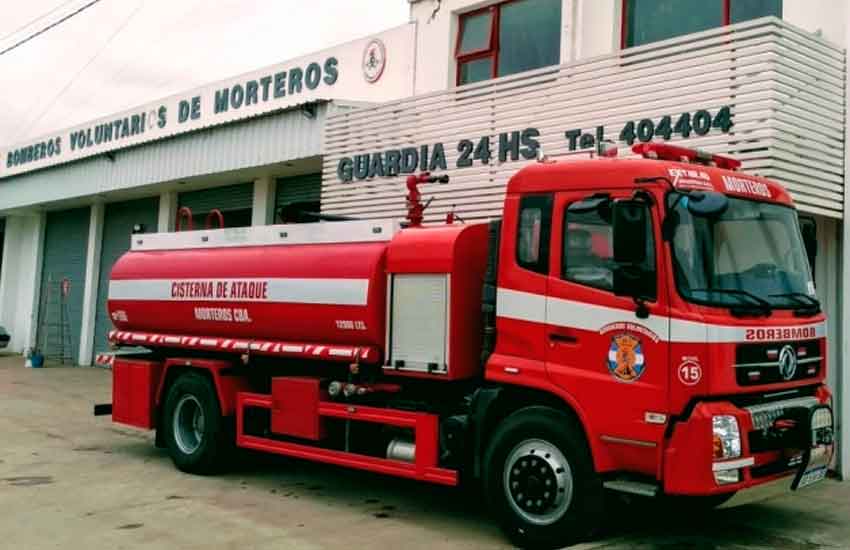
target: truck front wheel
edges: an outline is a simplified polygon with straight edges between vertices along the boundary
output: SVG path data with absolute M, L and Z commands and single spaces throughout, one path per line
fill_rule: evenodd
M 560 411 L 543 407 L 530 407 L 514 413 L 501 423 L 493 435 L 485 456 L 485 490 L 488 501 L 507 535 L 520 547 L 547 548 L 561 547 L 578 541 L 590 535 L 600 523 L 603 503 L 603 490 L 601 480 L 594 470 L 591 455 L 584 437 L 572 418 Z
M 232 443 L 228 438 L 215 389 L 207 377 L 197 372 L 189 372 L 181 375 L 173 382 L 168 390 L 164 406 L 161 428 L 164 430 L 166 446 L 173 461 L 177 468 L 185 472 L 196 474 L 212 474 L 220 468 L 223 454 Z

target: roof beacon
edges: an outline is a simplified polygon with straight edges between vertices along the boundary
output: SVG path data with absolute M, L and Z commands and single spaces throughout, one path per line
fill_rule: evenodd
M 714 154 L 701 150 L 687 148 L 674 145 L 658 143 L 643 143 L 632 146 L 632 151 L 646 158 L 652 159 L 674 161 L 707 165 L 730 170 L 738 170 L 742 164 L 739 160 L 726 156 Z

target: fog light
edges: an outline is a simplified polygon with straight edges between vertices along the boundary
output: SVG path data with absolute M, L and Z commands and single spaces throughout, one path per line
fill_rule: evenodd
M 715 480 L 718 485 L 725 485 L 734 483 L 738 483 L 740 480 L 740 470 L 734 469 L 735 470 L 717 471 L 714 472 L 714 476 Z
M 723 459 L 736 458 L 741 456 L 741 441 L 740 432 L 737 420 L 734 416 L 726 415 L 713 417 L 713 454 L 715 459 Z
M 336 381 L 332 381 L 328 387 L 328 394 L 332 397 L 336 397 L 342 393 L 343 387 L 343 383 Z

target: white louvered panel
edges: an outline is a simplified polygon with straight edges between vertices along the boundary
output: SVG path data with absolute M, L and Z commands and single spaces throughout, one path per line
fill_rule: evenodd
M 442 274 L 430 275 L 408 274 L 398 274 L 393 276 L 392 290 L 391 337 L 391 364 L 401 369 L 424 372 L 445 370 L 448 323 L 448 275 Z
M 845 51 L 773 17 L 654 43 L 613 54 L 367 108 L 351 110 L 328 118 L 324 138 L 325 149 L 322 206 L 325 212 L 376 218 L 404 215 L 404 176 L 341 183 L 336 173 L 340 158 L 443 142 L 452 182 L 446 185 L 422 185 L 423 196 L 434 197 L 425 220 L 437 221 L 454 208 L 467 220 L 499 216 L 508 178 L 530 161 L 478 163 L 463 169 L 456 168 L 458 140 L 490 136 L 492 153 L 497 154 L 499 133 L 537 127 L 542 151 L 554 157 L 569 153 L 564 131 L 579 128 L 591 133 L 596 125 L 605 125 L 606 139 L 617 140 L 624 123 L 649 118 L 656 122 L 663 116 L 708 109 L 715 115 L 720 106 L 731 106 L 735 124 L 729 135 L 714 130 L 705 137 L 693 136 L 683 144 L 741 158 L 744 170 L 771 177 L 786 185 L 802 210 L 840 219 L 844 189 L 844 111 Z

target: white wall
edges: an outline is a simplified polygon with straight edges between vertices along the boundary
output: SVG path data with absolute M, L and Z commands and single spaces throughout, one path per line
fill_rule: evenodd
M 86 257 L 86 264 L 80 336 L 79 353 L 76 359 L 79 365 L 87 366 L 92 364 L 95 336 L 95 330 L 97 306 L 102 244 L 105 207 L 102 202 L 95 202 L 90 209 L 90 218 Z
M 454 56 L 460 14 L 493 4 L 497 0 L 442 0 L 435 16 L 434 11 L 438 4 L 437 0 L 419 0 L 411 5 L 411 19 L 417 23 L 415 81 L 415 91 L 417 95 L 452 88 L 455 84 L 456 67 Z M 561 63 L 612 53 L 620 48 L 622 0 L 562 0 L 562 42 Z M 820 32 L 825 39 L 837 45 L 845 46 L 847 0 L 783 0 L 783 20 L 810 32 Z
M 443 90 L 454 87 L 456 79 L 456 65 L 454 57 L 460 14 L 496 3 L 492 0 L 443 0 L 439 3 L 435 0 L 421 0 L 411 5 L 411 19 L 417 23 L 415 78 L 415 95 Z M 575 3 L 596 4 L 613 4 L 614 0 L 562 0 L 562 63 L 571 59 L 573 48 L 570 29 L 572 25 Z M 435 11 L 439 4 L 439 11 Z M 595 7 L 590 10 L 595 12 Z
M 37 310 L 45 218 L 42 213 L 29 216 L 12 216 L 6 218 L 5 247 L 3 257 L 3 271 L 0 277 L 0 322 L 11 335 L 10 351 L 21 352 L 34 344 L 37 327 Z
M 840 346 L 839 360 L 836 366 L 841 370 L 838 377 L 839 390 L 835 413 L 838 420 L 840 457 L 839 458 L 839 470 L 843 480 L 850 480 L 850 338 L 848 334 L 850 330 L 850 274 L 850 200 L 845 187 L 844 202 L 844 221 L 840 225 L 839 239 L 841 254 L 839 298 L 839 317 L 834 322 L 839 323 L 838 332 L 842 337 L 836 344 Z M 845 123 L 845 160 L 844 175 L 845 183 L 850 177 L 850 150 L 847 146 L 850 141 L 850 125 Z M 844 34 L 843 44 L 850 44 L 850 8 L 844 10 L 840 18 L 843 22 Z M 845 90 L 850 86 L 850 59 L 846 59 L 848 65 L 845 74 Z M 838 0 L 831 4 L 839 4 Z
M 611 53 L 616 51 L 620 48 L 621 10 L 621 0 L 576 0 L 576 9 L 578 25 L 576 38 L 577 50 L 575 59 L 583 59 Z
M 841 331 L 839 298 L 841 290 L 840 271 L 841 258 L 839 234 L 839 221 L 832 219 L 819 216 L 815 217 L 817 224 L 818 246 L 815 273 L 818 298 L 821 302 L 828 319 L 828 354 L 827 358 L 828 370 L 828 383 L 833 393 L 837 392 L 839 387 L 840 363 L 840 341 Z
M 274 223 L 276 202 L 276 180 L 270 176 L 264 176 L 254 181 L 253 191 L 252 220 L 252 225 L 257 226 L 268 225 Z
M 847 0 L 783 0 L 783 19 L 789 23 L 813 33 L 821 32 L 823 38 L 833 43 L 846 47 L 845 31 L 848 19 L 847 15 L 848 11 Z

